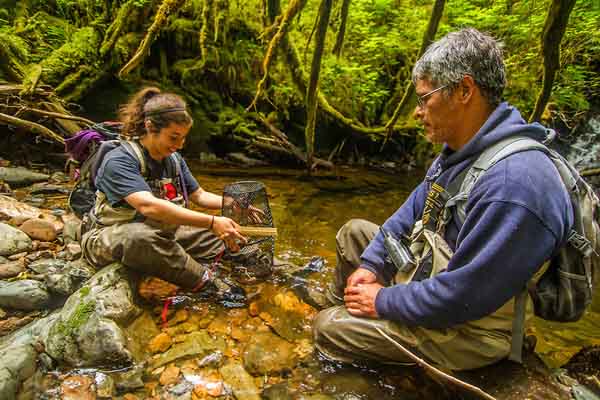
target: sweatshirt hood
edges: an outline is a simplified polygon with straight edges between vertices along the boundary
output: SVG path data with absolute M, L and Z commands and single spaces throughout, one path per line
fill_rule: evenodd
M 548 132 L 547 128 L 536 122 L 531 124 L 527 123 L 522 117 L 518 110 L 506 102 L 503 102 L 495 109 L 484 124 L 465 146 L 457 151 L 453 151 L 445 144 L 439 161 L 443 164 L 443 169 L 450 167 L 479 154 L 485 149 L 504 139 L 514 136 L 525 136 L 541 142 L 547 138 Z

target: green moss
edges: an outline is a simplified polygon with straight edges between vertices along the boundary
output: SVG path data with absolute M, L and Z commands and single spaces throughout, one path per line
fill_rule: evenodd
M 89 294 L 91 290 L 90 287 L 86 286 L 84 286 L 80 288 L 79 293 L 81 294 L 81 298 L 85 298 Z
M 90 315 L 94 312 L 96 304 L 95 300 L 91 300 L 86 302 L 82 301 L 80 302 L 67 320 L 59 320 L 51 329 L 51 336 L 59 336 L 66 339 L 71 336 L 82 326 L 89 320 Z M 57 343 L 58 347 L 57 350 L 60 355 L 64 353 L 67 340 L 62 340 Z M 82 293 L 82 298 L 85 297 Z
M 100 35 L 93 27 L 86 27 L 77 31 L 73 36 L 70 42 L 66 43 L 54 52 L 42 62 L 43 71 L 42 80 L 48 84 L 55 85 L 60 84 L 66 75 L 76 69 L 81 65 L 91 64 L 97 58 L 97 53 L 100 43 Z

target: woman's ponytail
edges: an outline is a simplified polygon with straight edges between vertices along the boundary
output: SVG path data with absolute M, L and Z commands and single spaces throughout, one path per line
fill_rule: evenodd
M 194 122 L 186 109 L 186 103 L 180 96 L 170 93 L 162 93 L 160 89 L 155 87 L 147 87 L 134 94 L 128 103 L 124 104 L 119 111 L 119 119 L 123 124 L 121 135 L 127 139 L 143 136 L 146 132 L 145 121 L 150 120 L 154 129 L 156 132 L 172 123 L 190 125 Z

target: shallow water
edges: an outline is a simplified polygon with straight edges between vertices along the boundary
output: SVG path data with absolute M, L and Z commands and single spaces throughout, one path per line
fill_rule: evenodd
M 205 189 L 219 194 L 225 184 L 240 180 L 257 180 L 266 184 L 275 223 L 279 233 L 276 245 L 276 255 L 299 264 L 305 263 L 314 255 L 323 256 L 327 262 L 326 272 L 319 275 L 312 274 L 311 278 L 319 281 L 323 286 L 330 281 L 335 262 L 335 233 L 350 218 L 363 218 L 379 224 L 385 221 L 402 203 L 422 178 L 422 172 L 408 172 L 398 175 L 383 174 L 348 168 L 338 171 L 342 178 L 338 181 L 322 178 L 308 180 L 298 172 L 282 170 L 257 170 L 255 176 L 249 176 L 243 170 L 238 177 L 235 170 L 228 171 L 225 176 L 202 174 L 203 166 L 196 165 L 192 169 L 197 172 L 197 179 Z M 600 345 L 600 295 L 596 295 L 590 311 L 577 323 L 553 323 L 539 319 L 535 320 L 530 332 L 537 336 L 536 350 L 549 367 L 557 367 L 563 364 L 583 346 Z
M 340 169 L 337 176 L 319 176 L 308 180 L 301 171 L 274 168 L 245 170 L 220 166 L 212 168 L 191 162 L 190 165 L 203 189 L 220 194 L 226 184 L 239 181 L 254 180 L 262 182 L 267 188 L 271 208 L 278 234 L 275 250 L 276 257 L 297 265 L 305 265 L 316 255 L 326 260 L 323 271 L 305 276 L 324 288 L 331 281 L 335 263 L 335 236 L 338 229 L 351 218 L 362 218 L 381 224 L 398 208 L 422 178 L 423 173 L 418 171 L 394 175 L 349 168 Z M 248 307 L 229 310 L 210 302 L 194 304 L 187 308 L 186 316 L 211 334 L 225 339 L 226 345 L 225 357 L 240 360 L 251 337 L 262 329 L 270 330 L 295 345 L 295 350 L 306 355 L 312 352 L 311 321 L 317 311 L 298 300 L 291 289 L 290 281 L 277 274 L 267 281 L 244 285 L 251 297 Z M 336 399 L 410 399 L 455 398 L 431 379 L 411 368 L 394 368 L 386 367 L 375 370 L 363 367 L 340 367 L 310 357 L 290 370 L 277 376 L 255 378 L 257 386 L 263 389 L 279 384 L 297 395 L 298 399 L 318 399 L 310 394 L 327 394 Z M 600 296 L 596 296 L 592 310 L 577 324 L 553 324 L 537 319 L 531 329 L 538 339 L 536 351 L 550 367 L 560 366 L 583 346 L 600 345 Z M 65 196 L 46 196 L 40 206 L 65 208 Z M 159 323 L 160 305 L 150 306 L 153 321 Z M 158 376 L 145 375 L 144 382 L 148 385 L 158 385 Z M 146 397 L 150 394 L 145 388 L 135 392 Z M 80 375 L 78 371 L 63 371 L 70 375 Z M 48 398 L 52 398 L 51 391 L 47 391 Z M 49 386 L 60 384 L 58 380 Z M 171 317 L 177 313 L 172 309 Z

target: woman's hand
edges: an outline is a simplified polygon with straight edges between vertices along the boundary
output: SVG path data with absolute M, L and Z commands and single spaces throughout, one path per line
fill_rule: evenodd
M 230 218 L 218 216 L 215 216 L 212 225 L 212 231 L 219 239 L 223 240 L 227 248 L 233 252 L 238 252 L 240 249 L 240 244 L 238 241 L 242 244 L 247 244 L 247 239 L 239 233 L 240 226 Z

